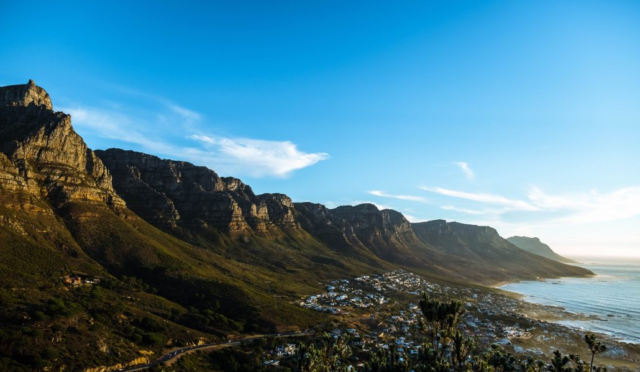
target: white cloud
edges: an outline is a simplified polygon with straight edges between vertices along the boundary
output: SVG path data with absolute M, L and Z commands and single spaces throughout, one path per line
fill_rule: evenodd
M 103 138 L 113 139 L 130 143 L 138 144 L 155 153 L 172 154 L 180 152 L 175 147 L 158 139 L 153 139 L 153 134 L 146 131 L 146 127 L 143 123 L 123 114 L 106 110 L 84 107 L 74 107 L 72 108 L 62 108 L 61 111 L 71 114 L 74 127 L 87 130 Z
M 473 215 L 498 215 L 510 211 L 507 209 L 490 209 L 476 210 L 464 208 L 461 208 L 449 205 L 445 205 L 440 208 L 444 210 L 454 211 L 466 214 Z
M 532 188 L 527 195 L 531 202 L 548 211 L 563 211 L 568 212 L 564 215 L 553 219 L 552 223 L 579 224 L 596 222 L 611 221 L 629 218 L 640 215 L 640 186 L 628 187 L 603 194 L 596 191 L 595 190 L 587 193 L 579 193 L 560 195 L 550 195 L 537 188 Z
M 205 145 L 206 149 L 216 154 L 222 155 L 226 162 L 236 167 L 248 169 L 251 175 L 258 177 L 269 175 L 280 177 L 286 176 L 292 172 L 309 166 L 330 157 L 325 153 L 305 153 L 298 150 L 296 145 L 288 141 L 270 141 L 240 138 L 235 139 L 202 135 L 190 135 L 189 138 Z
M 61 110 L 71 114 L 74 126 L 102 138 L 112 139 L 139 145 L 143 150 L 154 154 L 192 162 L 198 165 L 204 165 L 222 174 L 237 176 L 248 175 L 256 177 L 286 177 L 295 171 L 312 165 L 329 158 L 327 153 L 306 153 L 299 150 L 295 144 L 289 141 L 272 141 L 244 138 L 232 138 L 203 134 L 197 127 L 202 118 L 201 114 L 156 97 L 145 97 L 153 100 L 157 107 L 153 112 L 145 112 L 141 110 L 127 110 L 123 107 L 117 110 L 78 106 L 69 106 Z M 179 145 L 180 140 L 189 139 L 193 144 Z
M 540 210 L 540 208 L 528 202 L 519 200 L 509 199 L 502 196 L 482 193 L 470 193 L 447 189 L 436 187 L 420 187 L 421 189 L 442 195 L 484 203 L 503 206 L 513 210 L 530 211 L 535 211 Z
M 472 209 L 444 204 L 441 209 L 460 212 L 465 214 L 488 217 L 495 223 L 502 221 L 501 216 L 509 212 L 518 214 L 519 223 L 509 222 L 514 225 L 544 226 L 591 223 L 626 219 L 640 215 L 640 186 L 631 186 L 605 193 L 595 191 L 557 195 L 551 195 L 534 186 L 526 194 L 527 200 L 516 200 L 497 195 L 478 193 L 470 193 L 434 187 L 422 187 L 422 189 L 442 195 L 477 202 L 483 204 L 503 206 L 503 208 Z
M 467 162 L 454 162 L 454 164 L 460 168 L 463 172 L 467 178 L 467 179 L 472 180 L 475 178 L 475 174 L 474 173 L 469 166 Z
M 418 202 L 423 203 L 428 203 L 427 199 L 423 197 L 410 195 L 404 195 L 390 194 L 383 191 L 375 190 L 371 190 L 366 193 L 376 196 L 387 198 L 397 199 L 402 200 Z

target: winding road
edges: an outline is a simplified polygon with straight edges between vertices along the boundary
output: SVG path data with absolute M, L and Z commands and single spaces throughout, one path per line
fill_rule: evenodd
M 247 341 L 270 337 L 279 338 L 306 336 L 312 336 L 316 333 L 312 331 L 305 331 L 301 332 L 291 332 L 275 334 L 261 335 L 252 336 L 241 339 L 227 341 L 180 348 L 165 354 L 153 362 L 148 364 L 132 366 L 121 369 L 117 371 L 126 372 L 139 371 L 154 367 L 180 357 L 191 351 L 202 350 L 221 346 L 226 347 L 235 346 L 239 346 L 242 342 Z

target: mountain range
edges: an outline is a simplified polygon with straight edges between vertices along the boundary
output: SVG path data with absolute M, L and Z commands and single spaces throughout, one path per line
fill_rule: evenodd
M 257 194 L 239 179 L 220 176 L 213 170 L 185 162 L 161 159 L 153 155 L 118 149 L 92 151 L 73 128 L 71 115 L 54 111 L 51 99 L 46 91 L 30 80 L 28 84 L 0 87 L 0 303 L 1 343 L 0 356 L 19 353 L 26 363 L 39 363 L 29 347 L 15 346 L 15 337 L 26 328 L 44 329 L 44 338 L 54 338 L 53 321 L 78 330 L 69 333 L 60 353 L 72 353 L 74 347 L 86 348 L 87 358 L 107 364 L 137 355 L 125 341 L 157 348 L 152 335 L 165 334 L 165 342 L 193 342 L 197 337 L 310 325 L 317 321 L 318 314 L 295 305 L 296 299 L 319 289 L 319 281 L 376 272 L 401 267 L 438 280 L 489 285 L 507 281 L 552 277 L 592 275 L 590 271 L 528 252 L 502 238 L 494 228 L 438 220 L 411 224 L 401 213 L 369 204 L 332 208 L 313 203 L 295 203 L 285 194 Z M 72 275 L 101 279 L 103 293 L 68 291 L 60 279 Z M 148 328 L 141 319 L 148 316 L 169 325 Z M 88 330 L 97 324 L 105 325 L 96 337 Z M 56 313 L 61 308 L 78 310 L 73 316 Z

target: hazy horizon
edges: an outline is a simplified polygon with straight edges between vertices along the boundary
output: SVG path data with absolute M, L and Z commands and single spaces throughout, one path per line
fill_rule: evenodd
M 74 127 L 94 150 L 119 147 L 207 166 L 222 175 L 239 177 L 258 193 L 281 192 L 298 201 L 313 201 L 331 207 L 367 202 L 400 211 L 412 222 L 437 219 L 492 226 L 505 238 L 515 235 L 538 237 L 561 255 L 607 255 L 640 257 L 640 174 L 637 170 L 640 133 L 640 4 L 635 2 L 564 1 L 484 2 L 457 2 L 349 3 L 321 4 L 292 2 L 209 3 L 197 9 L 160 2 L 129 4 L 127 8 L 84 2 L 31 6 L 29 1 L 4 3 L 0 9 L 6 35 L 0 47 L 0 85 L 24 84 L 31 78 L 51 94 L 55 109 L 71 113 Z

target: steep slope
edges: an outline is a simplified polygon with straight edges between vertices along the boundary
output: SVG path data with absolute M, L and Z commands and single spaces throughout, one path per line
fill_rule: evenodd
M 266 298 L 260 289 L 265 281 L 278 282 L 275 286 L 286 292 L 305 282 L 317 283 L 317 276 L 304 278 L 297 282 L 281 280 L 286 276 L 323 265 L 326 271 L 318 275 L 342 275 L 366 268 L 339 261 L 339 256 L 306 234 L 293 218 L 293 204 L 288 197 L 278 194 L 255 195 L 250 188 L 235 178 L 219 178 L 213 171 L 185 163 L 164 161 L 144 154 L 123 151 L 128 163 L 140 162 L 143 166 L 125 168 L 140 177 L 117 177 L 119 189 L 131 203 L 132 209 L 153 223 L 171 229 L 184 224 L 182 235 L 212 225 L 219 229 L 216 239 L 207 243 L 221 249 L 205 251 L 159 231 L 130 210 L 114 189 L 110 171 L 72 128 L 70 115 L 54 111 L 48 93 L 31 81 L 27 84 L 0 88 L 0 194 L 2 200 L 0 222 L 3 264 L 8 273 L 24 267 L 17 277 L 80 270 L 98 275 L 135 276 L 156 287 L 167 297 L 180 303 L 192 305 L 199 301 L 192 295 L 205 293 L 220 302 L 222 313 L 235 314 L 239 305 L 258 304 Z M 229 274 L 246 270 L 245 266 L 222 256 L 235 248 L 237 256 L 268 256 L 273 265 L 263 265 L 255 270 L 255 275 Z M 192 291 L 183 290 L 196 283 L 200 289 Z M 42 264 L 34 265 L 33 258 L 41 256 Z M 291 252 L 296 252 L 295 261 L 291 261 Z M 232 244 L 228 243 L 236 236 L 241 236 Z M 25 255 L 32 250 L 36 255 Z M 301 312 L 297 306 L 292 312 Z M 253 280 L 261 284 L 257 288 Z
M 195 342 L 200 337 L 210 338 L 224 333 L 248 330 L 271 330 L 283 325 L 307 325 L 315 322 L 317 314 L 284 301 L 278 305 L 274 298 L 275 294 L 284 299 L 294 298 L 316 286 L 318 276 L 303 276 L 297 281 L 291 280 L 292 273 L 241 264 L 163 233 L 132 212 L 114 190 L 110 172 L 73 129 L 70 115 L 55 111 L 47 93 L 31 81 L 27 85 L 0 87 L 0 289 L 0 366 L 19 365 L 39 370 L 52 364 L 41 359 L 45 348 L 56 349 L 59 356 L 54 364 L 72 360 L 80 365 L 65 365 L 69 371 L 87 367 L 76 354 L 80 348 L 90 363 L 112 363 L 136 357 L 137 349 L 161 349 L 165 342 Z M 63 278 L 70 275 L 102 279 L 99 287 L 70 287 L 63 284 Z M 336 277 L 359 271 L 356 267 L 338 261 L 339 265 L 328 265 L 325 275 Z M 145 327 L 142 318 L 151 316 L 160 321 L 161 327 Z M 315 268 L 321 265 L 313 260 L 317 254 L 306 259 L 307 268 Z M 25 332 L 32 332 L 35 344 L 24 345 Z M 265 197 L 264 207 L 267 211 L 277 196 Z M 286 212 L 280 211 L 282 225 L 287 223 Z M 62 335 L 59 330 L 72 329 Z M 163 211 L 171 215 L 171 207 Z
M 301 225 L 303 219 L 289 197 L 282 194 L 268 194 L 256 195 L 249 186 L 237 179 L 229 177 L 220 177 L 212 170 L 185 162 L 166 160 L 142 153 L 117 149 L 96 152 L 114 176 L 114 187 L 127 202 L 131 209 L 157 227 L 181 239 L 235 260 L 267 268 L 273 271 L 304 272 L 323 264 L 330 270 L 331 265 L 342 269 L 350 265 L 372 264 L 377 267 L 389 267 L 374 256 L 363 260 L 344 261 L 337 250 L 331 249 L 313 237 Z
M 116 210 L 124 209 L 124 203 L 113 190 L 109 173 L 92 151 L 88 149 L 83 140 L 72 129 L 69 116 L 52 110 L 51 100 L 45 91 L 31 81 L 27 84 L 0 88 L 0 213 L 0 237 L 5 243 L 1 249 L 3 269 L 17 274 L 13 278 L 28 276 L 34 279 L 43 273 L 50 273 L 66 268 L 80 268 L 89 269 L 90 265 L 85 254 L 69 232 L 57 210 L 70 203 L 83 203 L 99 205 Z M 37 258 L 39 265 L 32 265 Z M 92 271 L 101 271 L 96 266 Z
M 412 248 L 423 244 L 412 231 L 410 224 L 400 213 L 392 210 L 380 210 L 372 204 L 363 204 L 355 206 L 342 206 L 331 210 L 319 204 L 307 203 L 296 203 L 295 206 L 302 216 L 301 226 L 320 240 L 331 246 L 337 247 L 347 252 L 358 251 L 367 253 L 388 261 L 406 263 L 416 259 L 415 254 Z
M 490 227 L 469 225 L 441 220 L 436 220 L 412 224 L 413 230 L 423 241 L 441 252 L 457 258 L 455 265 L 459 271 L 473 271 L 478 282 L 488 283 L 524 279 L 536 279 L 540 277 L 579 276 L 593 275 L 590 271 L 582 268 L 562 264 L 557 262 L 522 250 L 501 237 L 496 230 Z
M 528 252 L 548 258 L 559 262 L 566 263 L 576 263 L 576 261 L 566 258 L 556 253 L 547 245 L 541 242 L 539 238 L 536 237 L 532 238 L 521 236 L 515 236 L 506 239 L 513 244 L 519 248 Z
M 205 167 L 195 166 L 189 163 L 162 159 L 142 153 L 117 149 L 96 152 L 109 169 L 116 174 L 115 187 L 121 195 L 130 201 L 130 208 L 154 224 L 165 227 L 175 227 L 179 225 L 189 229 L 211 226 L 221 231 L 234 235 L 241 235 L 245 233 L 269 233 L 278 234 L 278 229 L 296 230 L 301 228 L 293 216 L 291 199 L 283 195 L 271 194 L 256 196 L 250 187 L 237 179 L 229 177 L 220 177 L 213 171 Z M 146 198 L 147 193 L 152 196 Z

